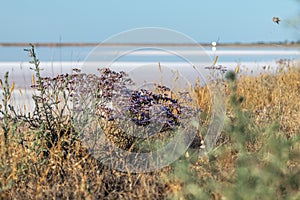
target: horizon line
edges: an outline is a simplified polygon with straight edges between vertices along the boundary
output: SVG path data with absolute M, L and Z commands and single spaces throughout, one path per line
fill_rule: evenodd
M 209 43 L 155 43 L 117 43 L 85 42 L 54 42 L 56 43 L 48 42 L 39 42 L 35 43 L 25 42 L 0 42 L 0 47 L 25 47 L 30 46 L 30 44 L 34 45 L 36 47 L 86 47 L 91 46 L 91 47 L 100 45 L 107 46 L 180 46 L 184 47 L 201 45 L 202 46 L 208 47 L 212 47 L 213 45 Z M 217 43 L 216 47 L 217 46 L 229 47 L 232 46 L 241 47 L 247 47 L 252 46 L 250 47 L 261 46 L 267 46 L 280 45 L 286 47 L 300 47 L 300 42 L 298 41 L 296 42 L 264 42 L 242 43 L 238 42 L 230 43 Z

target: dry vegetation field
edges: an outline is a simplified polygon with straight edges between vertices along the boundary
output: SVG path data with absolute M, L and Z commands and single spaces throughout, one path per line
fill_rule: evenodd
M 9 107 L 9 98 L 14 89 L 12 85 L 8 85 L 3 78 L 1 85 L 3 89 L 1 109 L 2 114 L 0 138 L 0 199 L 7 199 L 300 199 L 300 71 L 294 62 L 285 61 L 280 64 L 276 73 L 268 73 L 257 76 L 242 76 L 238 71 L 226 73 L 224 79 L 226 86 L 226 115 L 224 127 L 218 138 L 216 148 L 203 157 L 184 156 L 169 166 L 154 172 L 142 173 L 121 172 L 108 168 L 90 154 L 80 140 L 76 140 L 71 126 L 67 126 L 69 119 L 62 115 L 58 116 L 46 108 L 48 104 L 42 100 L 35 100 L 42 107 L 35 116 L 16 116 Z M 199 106 L 203 111 L 203 131 L 209 124 L 211 104 L 209 91 L 207 87 L 199 87 L 194 89 Z M 36 70 L 35 84 L 36 89 L 47 95 L 46 88 L 40 88 L 42 79 Z M 38 64 L 35 55 L 33 55 L 33 64 Z M 64 102 L 65 95 L 60 95 L 60 102 Z M 114 137 L 126 137 L 121 134 Z M 53 121 L 47 123 L 48 118 Z

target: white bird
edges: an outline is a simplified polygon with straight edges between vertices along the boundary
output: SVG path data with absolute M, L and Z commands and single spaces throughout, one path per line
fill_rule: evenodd
M 277 17 L 273 17 L 272 19 L 274 23 L 280 24 L 279 23 L 281 20 Z

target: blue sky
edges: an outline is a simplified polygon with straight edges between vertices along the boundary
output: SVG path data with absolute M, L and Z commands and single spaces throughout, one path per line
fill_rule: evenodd
M 191 37 L 200 42 L 209 42 L 217 40 L 224 43 L 233 42 L 283 41 L 287 40 L 292 41 L 300 39 L 300 26 L 297 28 L 291 26 L 290 20 L 296 20 L 300 13 L 300 2 L 295 0 L 210 0 L 192 0 L 188 1 L 178 0 L 120 0 L 94 1 L 90 0 L 84 1 L 56 0 L 50 1 L 18 0 L 0 0 L 0 42 L 99 42 L 104 40 L 110 36 L 129 29 L 144 27 L 163 27 L 179 31 Z M 278 25 L 272 22 L 272 16 L 277 16 L 282 19 L 282 23 Z

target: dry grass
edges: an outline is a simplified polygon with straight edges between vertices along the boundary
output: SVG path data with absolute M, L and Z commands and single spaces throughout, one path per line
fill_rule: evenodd
M 262 74 L 257 77 L 241 77 L 237 85 L 237 93 L 245 98 L 243 105 L 243 108 L 253 111 L 258 124 L 264 124 L 279 120 L 280 129 L 288 135 L 286 136 L 292 136 L 298 133 L 300 129 L 299 117 L 300 117 L 300 70 L 292 64 L 288 63 L 285 66 L 285 71 L 278 72 L 278 74 L 274 75 Z
M 187 159 L 181 159 L 170 166 L 156 172 L 136 174 L 109 169 L 91 156 L 85 148 L 79 141 L 71 142 L 67 134 L 62 134 L 57 144 L 49 148 L 41 140 L 39 144 L 36 137 L 39 133 L 39 129 L 31 130 L 24 123 L 10 121 L 10 128 L 6 139 L 3 129 L 0 133 L 0 183 L 1 199 L 164 199 L 168 198 L 181 199 L 215 199 L 248 198 L 244 194 L 249 194 L 249 198 L 266 197 L 275 194 L 277 198 L 299 198 L 300 186 L 297 182 L 300 175 L 300 147 L 299 140 L 287 146 L 284 142 L 299 136 L 300 125 L 299 121 L 300 113 L 300 70 L 289 63 L 284 70 L 272 75 L 266 74 L 255 77 L 240 76 L 235 82 L 235 95 L 245 97 L 238 110 L 230 102 L 230 96 L 233 92 L 229 82 L 226 82 L 227 88 L 227 122 L 216 150 L 210 154 L 199 159 L 191 164 Z M 197 100 L 204 113 L 202 117 L 204 121 L 209 119 L 209 115 L 211 108 L 210 94 L 207 87 L 195 88 Z M 245 141 L 246 147 L 237 147 L 238 142 L 232 132 L 238 132 L 239 124 L 243 124 L 242 129 L 253 138 Z M 251 188 L 248 175 L 253 173 L 253 177 L 263 177 L 255 179 L 257 186 L 265 185 L 271 189 L 264 193 L 256 187 Z M 280 147 L 282 162 L 276 160 L 276 156 L 274 144 L 280 144 L 285 147 Z M 273 132 L 272 125 L 275 121 L 279 125 L 275 127 Z M 242 169 L 248 169 L 247 174 L 243 173 Z M 49 152 L 46 157 L 41 151 Z M 247 166 L 255 168 L 252 172 Z M 244 116 L 248 121 L 241 121 Z M 280 164 L 277 169 L 274 163 Z M 209 126 L 206 121 L 203 126 Z M 252 196 L 255 192 L 259 196 Z M 296 177 L 293 183 L 292 177 Z M 246 157 L 248 161 L 243 161 Z M 277 177 L 276 172 L 281 178 Z

